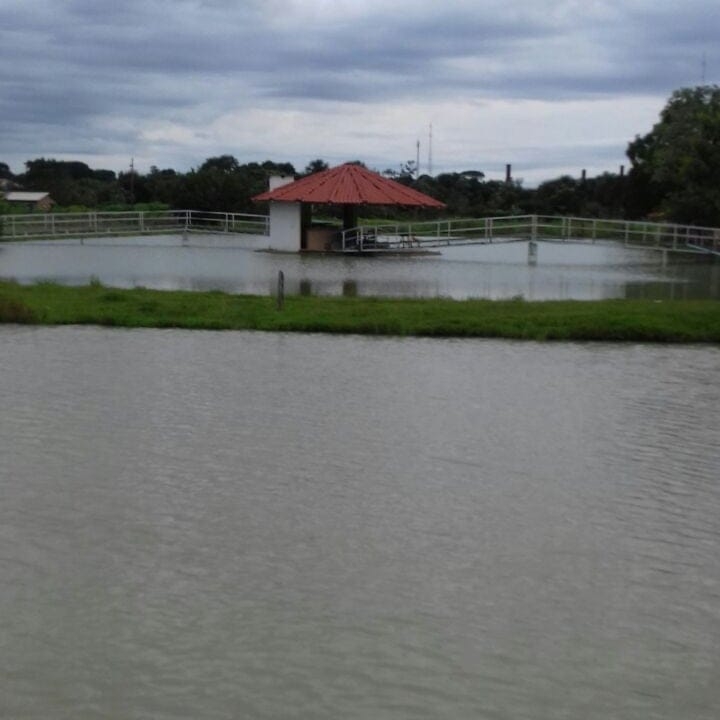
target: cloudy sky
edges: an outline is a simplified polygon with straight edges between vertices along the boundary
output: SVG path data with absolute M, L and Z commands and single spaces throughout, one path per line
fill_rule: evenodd
M 317 156 L 333 164 L 358 158 L 380 171 L 416 158 L 416 140 L 420 140 L 421 171 L 428 170 L 429 126 L 433 125 L 432 172 L 478 169 L 502 179 L 506 162 L 528 186 L 563 173 L 618 171 L 628 141 L 651 128 L 671 91 L 680 87 L 719 80 L 720 1 L 713 0 L 443 0 L 0 0 L 0 160 L 19 173 L 26 160 L 41 157 L 81 160 L 97 168 L 126 169 L 132 157 L 141 173 L 154 165 L 186 171 L 213 155 L 232 154 L 242 162 L 257 160 L 291 161 L 299 170 Z

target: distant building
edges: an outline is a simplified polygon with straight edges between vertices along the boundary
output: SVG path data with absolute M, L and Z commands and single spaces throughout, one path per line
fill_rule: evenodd
M 5 194 L 4 199 L 10 203 L 24 206 L 30 211 L 49 212 L 55 203 L 47 192 L 35 192 L 13 191 Z

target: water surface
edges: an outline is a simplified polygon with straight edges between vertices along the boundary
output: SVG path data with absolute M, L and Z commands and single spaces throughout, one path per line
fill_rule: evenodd
M 124 238 L 71 241 L 29 242 L 0 245 L 0 277 L 26 282 L 50 280 L 67 284 L 86 284 L 93 278 L 112 286 L 125 287 L 142 286 L 161 289 L 220 290 L 239 293 L 268 294 L 274 290 L 279 269 L 285 273 L 287 292 L 328 295 L 348 294 L 423 297 L 483 298 L 570 299 L 593 299 L 635 297 L 658 299 L 720 297 L 720 264 L 688 255 L 671 255 L 664 266 L 662 252 L 630 250 L 620 246 L 540 243 L 537 265 L 529 265 L 527 243 L 519 243 L 443 248 L 440 255 L 407 257 L 351 257 L 274 254 L 252 251 L 236 238 L 191 235 L 186 242 L 180 237 Z
M 720 472 L 720 354 L 716 348 L 459 341 L 86 328 L 19 328 L 0 326 L 0 639 L 0 716 L 11 718 L 411 718 L 575 719 L 638 718 L 715 720 L 720 702 Z

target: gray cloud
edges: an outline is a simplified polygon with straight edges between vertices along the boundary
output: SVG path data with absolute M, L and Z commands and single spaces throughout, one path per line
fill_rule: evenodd
M 0 39 L 7 61 L 0 65 L 0 160 L 16 164 L 41 152 L 61 154 L 71 147 L 95 155 L 106 149 L 142 145 L 142 130 L 149 124 L 168 120 L 195 130 L 228 112 L 281 105 L 296 109 L 318 103 L 391 103 L 473 98 L 559 102 L 604 97 L 664 97 L 675 87 L 700 82 L 702 54 L 707 53 L 708 80 L 712 80 L 720 59 L 712 32 L 720 25 L 720 8 L 714 0 L 692 0 L 678 7 L 641 0 L 584 2 L 562 0 L 541 4 L 527 0 L 479 3 L 456 0 L 440 4 L 421 0 L 384 5 L 374 1 L 331 4 L 322 0 L 236 2 L 229 0 L 128 0 L 112 3 L 105 0 L 24 0 L 0 0 Z M 188 148 L 166 144 L 169 156 L 155 160 L 163 166 L 188 155 Z M 313 140 L 298 138 L 298 147 Z

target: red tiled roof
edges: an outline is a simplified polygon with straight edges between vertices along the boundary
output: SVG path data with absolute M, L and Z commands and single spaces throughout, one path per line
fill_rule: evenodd
M 347 163 L 309 176 L 254 197 L 253 201 L 269 201 L 302 202 L 323 204 L 394 205 L 444 208 L 444 204 L 429 196 L 384 177 L 361 166 Z

